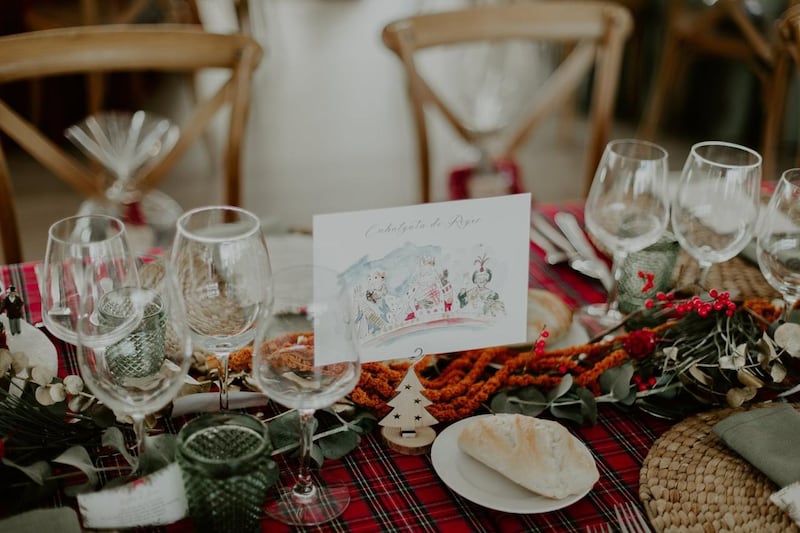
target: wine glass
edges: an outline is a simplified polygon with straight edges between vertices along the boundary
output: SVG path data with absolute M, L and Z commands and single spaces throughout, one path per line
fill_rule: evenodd
M 228 360 L 231 353 L 250 344 L 255 336 L 257 324 L 269 315 L 272 301 L 271 268 L 267 247 L 258 217 L 246 210 L 228 206 L 209 206 L 192 210 L 179 217 L 177 231 L 172 251 L 172 261 L 176 268 L 180 287 L 187 306 L 187 321 L 195 345 L 215 355 L 219 366 L 220 410 L 228 410 Z
M 272 318 L 259 326 L 254 345 L 252 376 L 264 393 L 282 405 L 299 410 L 301 430 L 300 466 L 294 485 L 280 489 L 277 499 L 267 506 L 266 512 L 274 518 L 288 524 L 301 526 L 325 523 L 341 514 L 350 502 L 349 490 L 343 483 L 325 484 L 311 479 L 310 464 L 315 410 L 330 406 L 350 392 L 357 383 L 360 373 L 359 352 L 349 326 L 348 299 L 340 292 L 336 274 L 322 267 L 298 266 L 277 271 L 274 275 L 275 312 Z
M 618 308 L 617 296 L 622 264 L 628 254 L 641 250 L 657 242 L 666 229 L 669 217 L 669 204 L 666 180 L 668 154 L 663 148 L 650 142 L 633 139 L 623 139 L 610 141 L 605 149 L 591 186 L 585 206 L 585 224 L 590 235 L 610 252 L 613 258 L 612 272 L 614 281 L 606 304 L 587 305 L 579 313 L 584 323 L 592 329 L 599 331 L 620 322 L 622 315 Z
M 684 165 L 678 189 L 673 201 L 671 218 L 673 230 L 682 248 L 697 260 L 700 268 L 699 285 L 704 288 L 710 268 L 713 264 L 727 261 L 739 253 L 751 240 L 758 217 L 758 202 L 761 178 L 761 156 L 753 150 L 736 144 L 717 141 L 707 141 L 693 145 Z
M 783 320 L 788 321 L 791 312 L 800 297 L 800 167 L 784 171 L 764 212 L 757 231 L 757 260 L 762 273 L 771 286 L 780 292 L 784 300 Z
M 85 215 L 65 218 L 54 223 L 49 230 L 46 251 L 40 278 L 43 322 L 52 335 L 71 344 L 78 344 L 78 323 L 82 311 L 96 318 L 95 306 L 105 293 L 122 287 L 138 285 L 138 275 L 134 257 L 129 248 L 125 225 L 118 219 L 104 215 Z M 135 317 L 129 317 L 118 325 L 118 329 L 133 330 Z M 84 340 L 90 334 L 85 331 Z
M 165 256 L 137 256 L 140 283 L 115 288 L 106 292 L 92 305 L 88 299 L 82 300 L 82 307 L 91 305 L 95 313 L 81 312 L 78 322 L 78 363 L 82 377 L 93 394 L 118 415 L 126 415 L 132 418 L 138 459 L 133 471 L 146 473 L 151 467 L 145 463 L 145 417 L 162 409 L 173 399 L 182 385 L 190 367 L 192 348 L 187 326 L 185 308 L 173 267 Z M 132 330 L 118 328 L 130 317 L 136 317 L 136 323 Z

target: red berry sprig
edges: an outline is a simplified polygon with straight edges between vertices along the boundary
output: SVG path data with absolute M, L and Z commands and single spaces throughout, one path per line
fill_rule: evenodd
M 641 292 L 646 293 L 651 290 L 654 286 L 654 274 L 650 272 L 643 271 L 639 270 L 637 274 L 638 277 L 643 279 L 644 283 Z
M 666 294 L 662 292 L 656 293 L 656 301 L 663 302 L 662 309 L 674 309 L 676 314 L 680 317 L 689 314 L 694 311 L 702 318 L 709 316 L 713 312 L 724 312 L 728 317 L 733 316 L 736 309 L 736 304 L 730 300 L 730 293 L 726 291 L 722 292 L 713 289 L 709 291 L 709 295 L 712 299 L 711 301 L 703 300 L 698 295 L 691 298 L 677 303 L 674 302 L 674 294 L 670 293 Z M 645 300 L 645 307 L 649 309 L 653 308 L 657 303 L 651 299 Z
M 549 337 L 550 333 L 545 327 L 541 331 L 537 339 L 534 344 L 534 352 L 536 355 L 540 355 L 544 354 L 545 350 L 546 340 Z

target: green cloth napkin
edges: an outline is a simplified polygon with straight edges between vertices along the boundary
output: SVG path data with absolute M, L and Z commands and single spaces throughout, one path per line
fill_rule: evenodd
M 781 403 L 773 406 L 749 410 L 730 416 L 713 426 L 713 432 L 730 447 L 779 486 L 783 487 L 800 480 L 800 414 L 789 404 Z
M 77 513 L 73 509 L 65 507 L 60 508 L 40 509 L 25 512 L 0 521 L 0 533 L 39 533 L 47 531 L 56 531 L 60 533 L 81 533 L 81 528 Z

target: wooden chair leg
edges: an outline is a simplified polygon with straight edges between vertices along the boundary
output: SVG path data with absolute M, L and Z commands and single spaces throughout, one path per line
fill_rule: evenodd
M 679 37 L 669 34 L 664 45 L 661 61 L 651 91 L 650 97 L 639 127 L 638 136 L 643 139 L 655 139 L 662 118 L 666 99 L 675 85 L 677 75 L 681 68 L 682 46 Z
M 788 89 L 789 79 L 791 72 L 791 59 L 786 55 L 782 55 L 777 58 L 771 79 L 765 85 L 763 98 L 766 112 L 765 117 L 762 144 L 762 173 L 764 181 L 773 181 L 777 179 L 780 172 L 777 167 L 779 160 L 781 133 Z

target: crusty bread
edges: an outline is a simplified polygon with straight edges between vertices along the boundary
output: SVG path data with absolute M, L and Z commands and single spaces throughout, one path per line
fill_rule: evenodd
M 569 331 L 572 325 L 572 310 L 554 293 L 540 289 L 529 289 L 528 293 L 527 318 L 527 339 L 529 343 L 535 342 L 542 329 L 546 327 L 549 332 L 548 343 L 554 342 L 565 336 Z
M 463 452 L 531 491 L 550 498 L 560 499 L 589 490 L 599 480 L 599 473 L 590 452 L 559 423 L 523 415 L 511 414 L 497 414 L 473 419 L 467 423 L 458 438 L 458 445 Z

